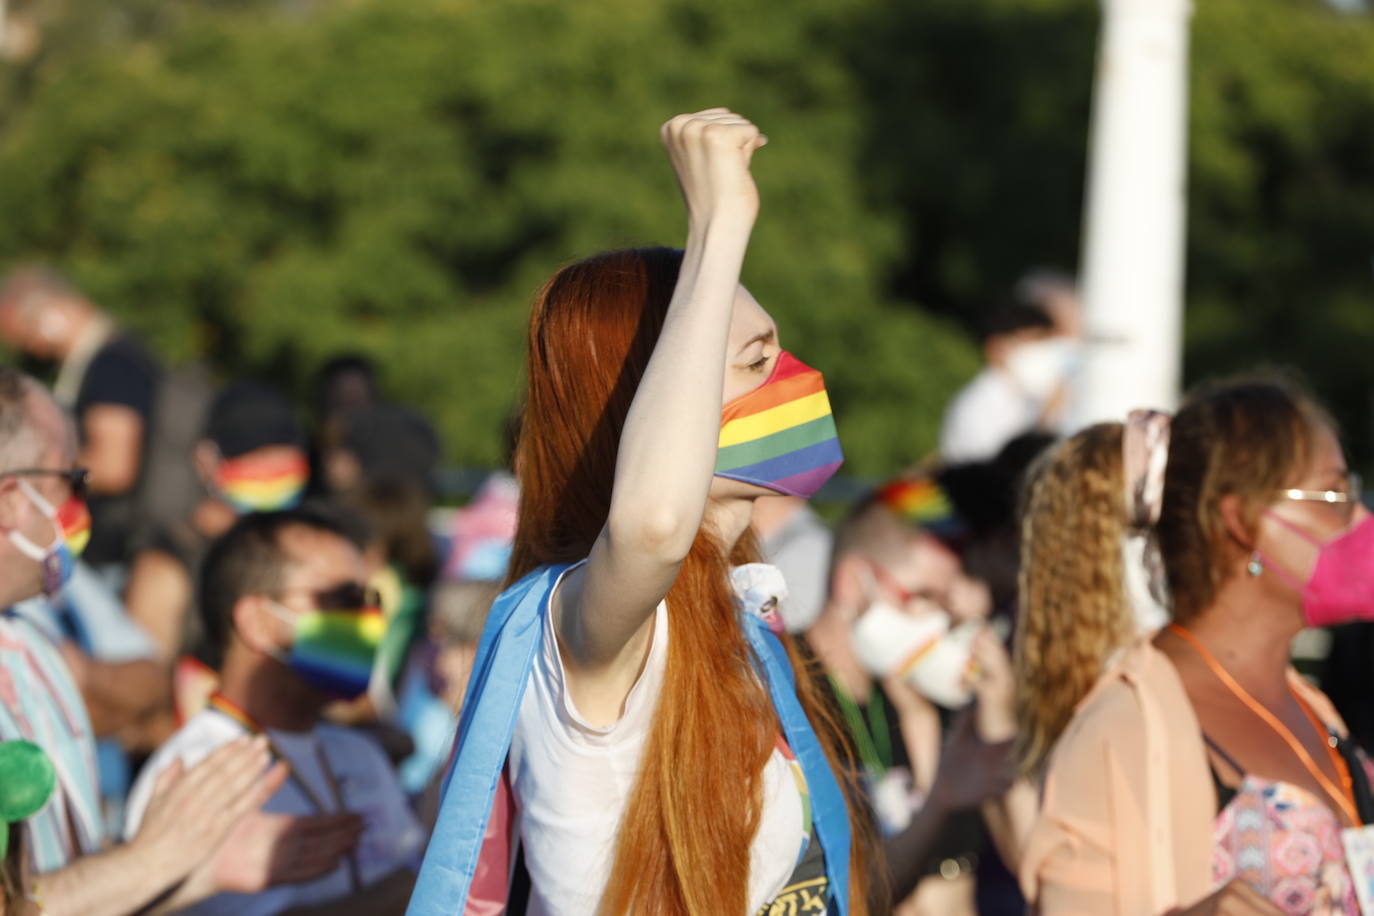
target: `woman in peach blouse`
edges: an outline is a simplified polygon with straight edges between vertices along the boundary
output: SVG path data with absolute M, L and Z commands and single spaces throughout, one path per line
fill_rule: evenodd
M 1374 817 L 1370 766 L 1323 695 L 1300 679 L 1289 665 L 1289 645 L 1299 630 L 1374 615 L 1374 520 L 1359 502 L 1359 480 L 1348 471 L 1332 421 L 1309 397 L 1281 380 L 1257 379 L 1210 386 L 1193 394 L 1174 418 L 1138 411 L 1126 424 L 1095 425 L 1055 448 L 1033 475 L 1027 498 L 1022 579 L 1022 632 L 1018 649 L 1026 727 L 1021 749 L 1024 771 L 1043 778 L 1042 809 L 1023 862 L 1022 882 L 1029 900 L 1043 914 L 1360 914 L 1342 836 Z M 1146 565 L 1171 611 L 1172 623 L 1140 640 L 1123 577 L 1130 559 L 1122 545 L 1133 531 L 1147 538 Z

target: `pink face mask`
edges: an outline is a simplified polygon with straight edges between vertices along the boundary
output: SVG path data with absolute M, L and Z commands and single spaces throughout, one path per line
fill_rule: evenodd
M 1318 560 L 1308 581 L 1304 585 L 1279 565 L 1264 558 L 1267 567 L 1301 594 L 1303 611 L 1307 624 L 1314 627 L 1331 626 L 1354 621 L 1374 619 L 1374 516 L 1370 516 L 1329 541 L 1323 542 L 1297 526 L 1270 512 L 1270 517 L 1319 549 Z

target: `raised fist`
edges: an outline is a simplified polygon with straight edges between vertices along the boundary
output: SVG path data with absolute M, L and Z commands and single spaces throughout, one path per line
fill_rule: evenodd
M 768 140 L 749 119 L 722 108 L 675 116 L 661 127 L 661 137 L 677 176 L 693 224 L 704 227 L 724 219 L 749 228 L 758 213 L 758 193 L 750 171 L 752 154 Z

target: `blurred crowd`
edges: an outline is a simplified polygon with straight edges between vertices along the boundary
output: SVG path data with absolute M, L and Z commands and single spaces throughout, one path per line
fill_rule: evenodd
M 23 269 L 0 286 L 0 331 L 8 344 L 55 379 L 50 388 L 12 367 L 0 370 L 0 442 L 6 503 L 5 615 L 0 620 L 0 737 L 41 747 L 52 779 L 51 799 L 9 827 L 5 877 L 9 906 L 63 912 L 137 912 L 148 908 L 274 913 L 335 901 L 344 913 L 401 911 L 433 816 L 437 774 L 447 754 L 485 608 L 498 591 L 515 526 L 514 481 L 495 472 L 465 507 L 435 522 L 440 444 L 431 424 L 409 408 L 383 400 L 373 364 L 345 354 L 320 369 L 309 404 L 298 404 L 261 379 L 214 380 L 198 367 L 167 367 L 62 276 L 44 269 Z M 223 755 L 243 735 L 264 736 L 266 755 L 285 763 L 288 774 L 225 785 L 236 774 L 259 772 Z M 231 809 L 242 816 L 247 792 L 262 809 L 229 825 Z M 194 843 L 219 817 L 232 832 Z M 0 772 L 0 795 L 21 784 Z M 128 869 L 157 875 L 130 886 Z M 178 855 L 163 860 L 152 834 Z
M 520 499 L 512 468 L 495 471 L 456 509 L 436 489 L 442 446 L 426 418 L 385 398 L 377 367 L 361 356 L 341 355 L 319 370 L 308 403 L 297 403 L 261 378 L 218 381 L 199 369 L 167 366 L 59 274 L 26 268 L 0 286 L 0 332 L 9 345 L 53 372 L 50 388 L 12 367 L 0 367 L 0 629 L 1 913 L 402 913 L 438 811 L 442 779 L 487 611 L 504 585 Z M 1081 315 L 1072 278 L 1040 270 L 983 316 L 983 369 L 948 404 L 939 451 L 842 506 L 777 494 L 757 499 L 752 524 L 770 567 L 740 567 L 735 584 L 747 603 L 752 592 L 777 627 L 798 636 L 843 728 L 883 849 L 898 914 L 1022 913 L 1022 871 L 1040 802 L 1035 768 L 1016 765 L 1032 685 L 1015 667 L 1026 477 L 1061 436 L 1066 395 L 1079 361 Z M 1154 632 L 1167 618 L 1144 573 L 1129 581 L 1135 633 Z M 1358 685 L 1348 708 L 1357 725 L 1368 717 Z
M 6 876 L 12 898 L 68 913 L 66 874 L 94 857 L 143 853 L 151 832 L 207 829 L 166 805 L 242 735 L 265 736 L 268 755 L 288 764 L 289 776 L 228 791 L 214 773 L 201 780 L 220 794 L 194 803 L 229 808 L 272 791 L 259 812 L 239 818 L 219 844 L 180 839 L 183 857 L 140 890 L 82 882 L 102 913 L 188 907 L 196 912 L 279 913 L 336 902 L 343 912 L 400 912 L 438 806 L 439 783 L 486 611 L 501 588 L 516 526 L 518 490 L 509 471 L 495 471 L 459 510 L 439 508 L 440 442 L 424 417 L 383 397 L 376 367 L 361 356 L 341 355 L 319 370 L 308 404 L 299 404 L 260 378 L 217 383 L 196 367 L 168 367 L 63 277 L 45 269 L 23 269 L 0 287 L 0 331 L 8 344 L 54 374 L 51 389 L 8 367 L 0 378 L 1 479 L 35 519 L 35 535 L 2 542 L 10 566 L 39 561 L 43 579 L 30 589 L 6 574 L 6 613 L 0 621 L 0 737 L 42 747 L 56 773 L 51 802 L 12 827 Z M 754 523 L 767 558 L 785 573 L 786 595 L 777 609 L 787 630 L 804 635 L 850 735 L 883 835 L 912 848 L 909 913 L 1012 912 L 1020 905 L 1012 867 L 1021 823 L 1035 806 L 1006 764 L 1016 727 L 1008 643 L 1014 618 L 1017 556 L 1016 491 L 1026 466 L 1051 438 L 1074 361 L 1078 306 L 1069 278 L 1037 272 L 986 318 L 983 370 L 951 403 L 942 434 L 943 460 L 932 460 L 880 485 L 850 507 L 828 507 L 833 526 L 796 496 L 759 499 Z M 933 640 L 940 646 L 910 679 L 898 675 L 906 653 Z M 971 661 L 986 672 L 971 688 L 963 675 Z M 945 749 L 964 765 L 940 770 Z M 978 694 L 978 714 L 961 712 Z

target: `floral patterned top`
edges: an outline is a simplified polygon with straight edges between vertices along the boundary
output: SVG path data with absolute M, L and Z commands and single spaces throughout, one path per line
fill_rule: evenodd
M 1292 784 L 1247 774 L 1223 749 L 1204 735 L 1210 748 L 1243 778 L 1239 788 L 1226 788 L 1213 770 L 1222 808 L 1214 821 L 1212 875 L 1214 888 L 1242 879 L 1286 914 L 1313 914 L 1317 916 L 1360 916 L 1361 912 L 1342 841 L 1343 824 L 1328 805 L 1308 791 Z M 1367 786 L 1374 784 L 1374 765 L 1361 750 L 1343 744 L 1342 751 L 1357 780 Z
M 1292 784 L 1247 775 L 1231 801 L 1224 807 L 1214 822 L 1212 877 L 1216 889 L 1236 879 L 1242 879 L 1286 914 L 1361 916 L 1341 839 L 1342 825 L 1332 810 L 1305 790 Z

